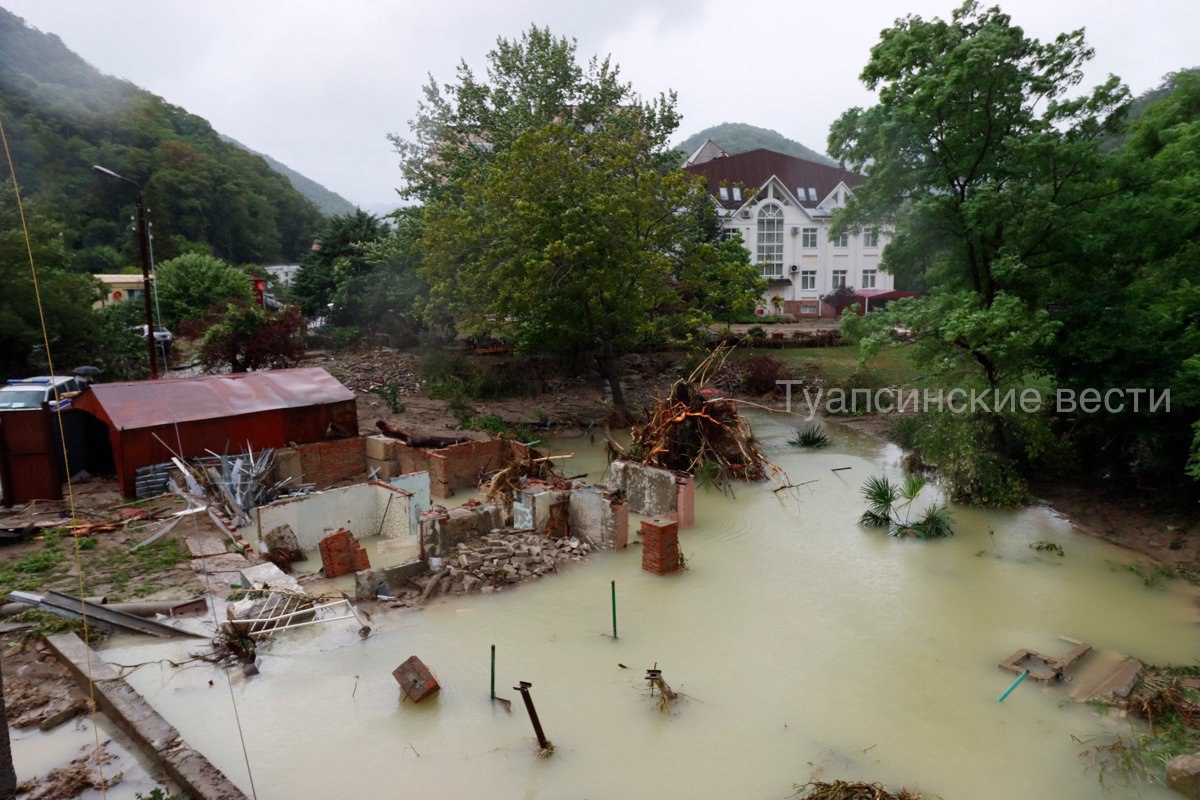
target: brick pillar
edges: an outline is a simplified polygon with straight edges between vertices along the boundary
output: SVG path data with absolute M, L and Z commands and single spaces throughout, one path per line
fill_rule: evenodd
M 612 500 L 609 507 L 614 517 L 615 524 L 614 543 L 614 549 L 625 549 L 628 543 L 629 531 L 629 510 L 627 505 L 622 498 Z
M 695 501 L 695 481 L 693 476 L 676 476 L 676 504 L 677 510 L 675 515 L 678 520 L 680 529 L 693 527 L 695 523 L 694 505 Z
M 679 569 L 678 521 L 669 517 L 655 517 L 641 521 L 641 532 L 643 539 L 643 552 L 642 569 L 657 574 L 665 574 Z
M 367 569 L 370 565 L 366 551 L 349 531 L 341 528 L 320 540 L 319 547 L 326 578 L 333 578 Z

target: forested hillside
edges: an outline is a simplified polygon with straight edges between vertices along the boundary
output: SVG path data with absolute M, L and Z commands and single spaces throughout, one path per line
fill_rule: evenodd
M 136 191 L 128 184 L 103 178 L 89 169 L 97 163 L 141 183 L 154 227 L 156 256 L 162 260 L 193 249 L 206 250 L 233 263 L 267 263 L 297 260 L 309 247 L 323 220 L 318 209 L 260 157 L 222 140 L 208 122 L 124 80 L 104 75 L 67 48 L 57 36 L 28 27 L 20 18 L 0 8 L 0 113 L 23 197 L 61 224 L 70 265 L 81 271 L 112 271 L 135 260 L 136 248 L 128 223 Z
M 286 177 L 295 189 L 315 204 L 324 215 L 328 216 L 353 214 L 356 210 L 356 206 L 345 198 L 266 154 L 258 152 L 229 136 L 221 134 L 223 140 L 264 159 L 270 168 Z
M 760 148 L 776 151 L 824 164 L 836 165 L 832 159 L 814 150 L 775 131 L 743 123 L 724 123 L 705 129 L 685 139 L 677 148 L 687 157 L 707 140 L 711 139 L 730 154 L 736 154 Z

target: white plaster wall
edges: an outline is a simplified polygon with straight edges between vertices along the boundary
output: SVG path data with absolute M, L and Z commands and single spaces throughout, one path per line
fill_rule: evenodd
M 419 516 L 431 507 L 430 478 L 428 472 L 414 472 L 393 477 L 389 482 L 391 486 L 407 492 L 411 495 L 409 519 L 410 531 L 415 535 L 419 530 Z
M 391 539 L 417 539 L 410 520 L 411 493 L 375 484 L 357 484 L 293 498 L 285 498 L 255 509 L 258 538 L 276 527 L 287 524 L 296 534 L 300 547 L 314 551 L 324 536 L 340 527 L 346 527 L 360 540 L 379 535 Z

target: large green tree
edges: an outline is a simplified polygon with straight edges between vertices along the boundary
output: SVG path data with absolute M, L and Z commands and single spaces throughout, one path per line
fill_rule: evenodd
M 1054 373 L 1050 347 L 1062 326 L 1045 308 L 1057 272 L 1077 258 L 1090 233 L 1091 213 L 1121 191 L 1105 164 L 1099 143 L 1116 130 L 1129 94 L 1116 78 L 1079 93 L 1083 65 L 1093 56 L 1080 29 L 1044 43 L 1031 38 L 1002 11 L 967 1 L 947 21 L 907 16 L 883 33 L 860 77 L 880 98 L 875 107 L 849 109 L 835 123 L 829 136 L 830 154 L 868 175 L 834 225 L 836 231 L 885 224 L 895 228 L 882 265 L 908 283 L 920 281 L 931 288 L 927 298 L 894 304 L 877 322 L 867 345 L 879 345 L 886 329 L 898 324 L 915 331 L 918 359 L 944 378 L 992 393 L 1019 388 Z M 940 424 L 972 431 L 963 437 L 927 436 L 926 443 L 943 442 L 934 459 L 952 458 L 955 442 L 973 441 L 983 458 L 998 458 L 990 472 L 998 477 L 1038 453 L 1046 437 L 1028 432 L 1028 419 L 989 413 L 970 418 L 944 419 Z M 957 487 L 960 498 L 1002 502 L 1018 498 L 1020 486 L 986 487 L 973 477 Z
M 431 76 L 415 118 L 410 121 L 411 139 L 393 133 L 390 138 L 400 155 L 406 195 L 424 202 L 460 198 L 467 187 L 482 179 L 490 164 L 526 133 L 552 123 L 583 131 L 602 125 L 640 130 L 664 165 L 674 158 L 664 145 L 679 123 L 673 94 L 653 102 L 641 102 L 629 84 L 620 81 L 619 70 L 609 59 L 591 58 L 584 67 L 578 62 L 575 40 L 556 36 L 547 28 L 532 27 L 517 40 L 498 39 L 495 48 L 487 54 L 486 78 L 480 79 L 463 60 L 459 65 L 455 82 L 440 86 Z
M 201 318 L 210 308 L 234 301 L 251 299 L 251 286 L 246 274 L 218 258 L 197 253 L 188 253 L 158 264 L 156 271 L 156 288 L 162 323 L 173 328 L 185 321 Z
M 659 168 L 651 137 L 604 127 L 588 133 L 567 125 L 552 124 L 522 135 L 497 159 L 482 182 L 467 189 L 461 203 L 439 202 L 426 207 L 424 276 L 431 286 L 433 302 L 447 305 L 465 333 L 499 335 L 523 352 L 570 354 L 591 358 L 608 382 L 617 411 L 624 414 L 624 398 L 617 370 L 617 357 L 634 348 L 692 328 L 707 317 L 683 301 L 677 287 L 704 283 L 703 273 L 717 263 L 719 252 L 697 220 L 713 211 L 704 185 L 689 173 Z
M 1071 436 L 1081 460 L 1097 473 L 1117 477 L 1135 476 L 1149 484 L 1168 485 L 1180 478 L 1192 443 L 1193 477 L 1200 478 L 1200 438 L 1193 441 L 1192 427 L 1200 416 L 1200 73 L 1186 71 L 1170 76 L 1164 87 L 1150 93 L 1156 99 L 1144 105 L 1114 155 L 1114 172 L 1123 190 L 1091 217 L 1088 236 L 1081 243 L 1081 256 L 1059 270 L 1048 287 L 1063 327 L 1050 352 L 1060 385 L 1078 392 L 1088 388 L 1130 387 L 1171 394 L 1171 411 L 1161 407 L 1152 412 L 1145 396 L 1136 411 L 1128 401 L 1120 413 L 1073 414 L 1070 419 Z
M 45 342 L 49 341 L 51 358 L 59 371 L 78 365 L 73 362 L 84 353 L 91 334 L 91 304 L 99 298 L 99 287 L 91 276 L 70 272 L 70 258 L 62 226 L 37 201 L 24 204 L 24 226 L 18 210 L 13 182 L 0 182 L 0 287 L 0 374 L 9 375 L 45 369 Z M 38 277 L 36 285 L 30 256 Z
M 352 214 L 335 216 L 330 219 L 309 252 L 305 254 L 293 283 L 292 292 L 305 315 L 312 316 L 331 316 L 334 322 L 341 325 L 355 324 L 353 305 L 357 299 L 349 296 L 343 287 L 370 272 L 373 265 L 363 256 L 363 246 L 381 239 L 388 228 L 375 216 L 358 209 Z
M 666 145 L 679 120 L 673 93 L 642 101 L 607 58 L 578 63 L 575 42 L 535 26 L 514 41 L 501 38 L 487 57 L 487 76 L 481 80 L 463 62 L 454 83 L 442 86 L 431 80 L 412 126 L 413 138 L 392 137 L 402 160 L 406 194 L 425 203 L 420 274 L 430 286 L 429 320 L 447 313 L 465 333 L 501 335 L 521 351 L 566 354 L 592 360 L 610 385 L 615 407 L 625 413 L 617 363 L 620 354 L 670 334 L 680 334 L 707 318 L 707 310 L 737 307 L 758 286 L 752 269 L 731 250 L 720 252 L 715 211 L 700 181 L 677 170 L 677 157 Z

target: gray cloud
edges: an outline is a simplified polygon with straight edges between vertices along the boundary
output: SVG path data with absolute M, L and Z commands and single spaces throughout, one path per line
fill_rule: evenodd
M 67 45 L 104 72 L 126 78 L 207 119 L 222 132 L 285 163 L 357 203 L 370 206 L 392 200 L 400 175 L 386 133 L 405 133 L 427 74 L 448 82 L 460 58 L 478 69 L 497 36 L 515 37 L 534 22 L 578 39 L 581 55 L 611 53 L 624 75 L 644 96 L 675 88 L 684 120 L 679 137 L 722 121 L 743 121 L 773 129 L 822 150 L 829 125 L 845 108 L 872 101 L 857 77 L 880 30 L 905 13 L 947 17 L 954 6 L 951 2 L 862 0 L 827 3 L 765 2 L 740 5 L 676 0 L 569 3 L 540 0 L 501 3 L 464 0 L 454 3 L 302 0 L 209 0 L 203 4 L 173 0 L 145 3 L 132 0 L 8 0 L 3 5 L 39 29 L 58 34 Z M 1190 5 L 1178 0 L 1152 0 L 1139 4 L 1136 12 L 1081 0 L 1014 0 L 1001 4 L 1029 33 L 1047 39 L 1064 30 L 1085 27 L 1098 55 L 1088 73 L 1090 83 L 1117 73 L 1137 92 L 1152 87 L 1169 71 L 1194 64 Z

